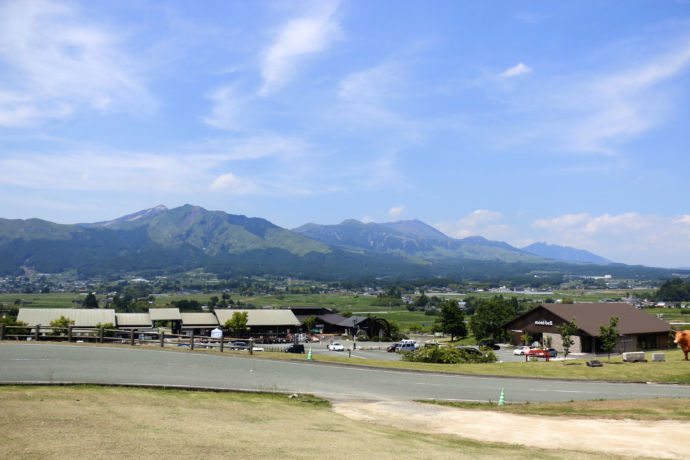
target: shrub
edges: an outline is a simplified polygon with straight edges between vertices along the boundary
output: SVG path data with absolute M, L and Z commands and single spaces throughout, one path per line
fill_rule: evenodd
M 454 347 L 447 347 L 431 346 L 429 347 L 424 347 L 416 351 L 403 353 L 403 360 L 413 362 L 439 363 L 444 364 L 473 363 L 490 363 L 498 360 L 492 350 L 488 347 L 480 347 L 481 354 L 474 353 L 464 349 L 458 349 Z
M 64 316 L 60 316 L 60 318 L 50 322 L 50 326 L 52 330 L 49 335 L 63 335 L 67 334 L 69 326 L 73 326 L 76 322 Z
M 16 321 L 16 319 L 11 317 L 0 317 L 0 324 L 5 324 L 5 334 L 13 335 L 16 334 L 29 334 L 29 329 L 25 328 L 11 327 L 12 326 L 27 326 L 27 324 L 20 321 Z

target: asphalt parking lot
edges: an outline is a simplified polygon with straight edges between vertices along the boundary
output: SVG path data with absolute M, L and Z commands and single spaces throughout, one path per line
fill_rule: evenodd
M 401 359 L 401 355 L 397 353 L 389 353 L 385 349 L 394 342 L 357 342 L 356 346 L 353 350 L 353 341 L 336 341 L 344 346 L 344 351 L 332 351 L 327 348 L 329 342 L 303 343 L 306 353 L 311 346 L 313 356 L 314 355 L 349 356 L 353 359 L 365 359 L 388 360 L 396 361 Z M 290 344 L 282 344 L 278 347 L 282 349 L 286 348 Z M 276 347 L 276 345 L 265 345 L 266 349 L 269 347 Z M 263 345 L 257 344 L 257 346 L 265 346 Z
M 400 353 L 389 353 L 385 349 L 394 342 L 357 342 L 357 347 L 353 350 L 353 341 L 337 341 L 344 346 L 344 351 L 332 351 L 327 348 L 328 342 L 316 343 L 303 343 L 307 352 L 311 346 L 313 355 L 348 356 L 348 351 L 350 351 L 350 357 L 354 359 L 367 359 L 386 360 L 397 361 L 402 359 Z M 514 348 L 507 348 L 502 346 L 500 350 L 494 351 L 499 361 L 506 362 L 525 362 L 525 356 L 513 355 Z M 283 344 L 279 348 L 284 349 L 289 344 Z M 274 347 L 277 345 L 266 345 L 266 347 Z
M 313 355 L 349 356 L 353 359 L 368 359 L 398 361 L 402 359 L 400 353 L 389 353 L 385 349 L 394 342 L 357 342 L 356 348 L 353 350 L 353 342 L 346 340 L 344 341 L 336 341 L 344 346 L 344 351 L 332 351 L 327 348 L 328 342 L 304 343 L 306 353 L 311 346 Z M 513 355 L 514 348 L 502 344 L 500 350 L 494 350 L 499 362 L 525 362 L 525 355 Z M 279 347 L 282 350 L 290 344 L 270 345 L 265 345 L 257 344 L 257 346 L 263 346 L 267 349 Z M 570 358 L 580 358 L 589 357 L 588 355 L 578 354 L 571 354 Z M 562 360 L 562 356 L 560 353 L 556 360 Z

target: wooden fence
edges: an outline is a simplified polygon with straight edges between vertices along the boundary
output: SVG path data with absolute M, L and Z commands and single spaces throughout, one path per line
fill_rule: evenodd
M 150 345 L 164 347 L 182 347 L 192 349 L 212 349 L 221 352 L 225 350 L 247 350 L 251 355 L 254 351 L 254 340 L 228 337 L 217 338 L 192 334 L 188 335 L 173 334 L 159 331 L 142 331 L 115 329 L 77 327 L 73 326 L 58 328 L 43 326 L 8 326 L 0 323 L 0 340 L 82 342 L 127 344 L 132 346 L 141 345 Z

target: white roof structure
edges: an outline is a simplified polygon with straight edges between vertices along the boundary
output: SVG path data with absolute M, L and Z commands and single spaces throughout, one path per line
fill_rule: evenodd
M 214 327 L 218 326 L 218 320 L 213 313 L 181 313 L 182 323 L 182 327 Z
M 247 327 L 266 326 L 301 326 L 299 321 L 291 310 L 278 309 L 264 310 L 256 310 L 222 309 L 216 309 L 214 312 L 218 320 L 220 325 L 224 325 L 229 320 L 235 312 L 247 312 Z
M 25 323 L 29 326 L 33 327 L 37 325 L 49 327 L 51 322 L 56 320 L 63 316 L 73 321 L 75 327 L 95 327 L 98 325 L 111 324 L 116 325 L 115 309 L 82 309 L 60 308 L 20 308 L 18 314 L 17 320 Z
M 180 312 L 178 308 L 149 308 L 149 314 L 152 321 L 159 321 L 182 320 Z
M 133 328 L 134 327 L 152 327 L 152 321 L 148 313 L 117 313 L 115 314 L 117 321 L 117 327 Z

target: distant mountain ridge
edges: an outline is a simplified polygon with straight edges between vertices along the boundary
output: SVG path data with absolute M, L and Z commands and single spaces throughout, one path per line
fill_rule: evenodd
M 129 222 L 133 222 L 146 217 L 151 217 L 166 211 L 169 209 L 163 205 L 159 205 L 152 208 L 140 211 L 117 218 L 112 220 L 93 223 L 76 224 L 85 227 L 106 227 L 117 226 Z
M 506 262 L 546 262 L 542 257 L 522 251 L 503 242 L 491 241 L 479 236 L 457 239 L 449 237 L 433 227 L 418 220 L 403 221 L 388 223 L 364 223 L 351 219 L 336 225 L 325 225 L 307 224 L 292 230 L 298 233 L 328 244 L 351 250 L 364 250 L 382 253 L 389 253 L 430 260 L 459 259 L 492 260 Z
M 526 280 L 535 279 L 531 272 L 591 274 L 618 273 L 625 275 L 642 272 L 669 276 L 670 272 L 660 269 L 615 264 L 604 266 L 560 261 L 533 254 L 500 241 L 491 241 L 479 236 L 455 239 L 418 220 L 383 223 L 364 223 L 351 219 L 336 225 L 306 224 L 292 231 L 278 226 L 263 218 L 229 214 L 222 211 L 210 211 L 198 206 L 186 205 L 170 209 L 161 205 L 106 221 L 74 225 L 58 224 L 39 219 L 0 219 L 0 275 L 15 275 L 27 272 L 56 273 L 69 271 L 90 275 L 137 273 L 163 274 L 199 269 L 227 277 L 270 274 L 311 279 L 329 279 L 375 277 L 425 278 L 438 277 L 493 279 L 507 276 Z
M 555 245 L 544 243 L 535 243 L 522 248 L 523 251 L 543 257 L 556 260 L 575 262 L 602 264 L 608 264 L 612 263 L 610 260 L 592 253 L 586 250 L 578 249 L 566 246 Z
M 164 246 L 177 247 L 188 244 L 201 250 L 208 255 L 216 255 L 220 253 L 238 253 L 256 249 L 280 248 L 299 255 L 314 252 L 324 253 L 330 250 L 325 244 L 309 239 L 277 226 L 262 218 L 249 218 L 245 216 L 228 214 L 222 211 L 209 211 L 201 207 L 187 204 L 170 210 L 163 205 L 98 224 L 89 225 L 116 230 L 125 230 L 144 227 L 152 240 Z

